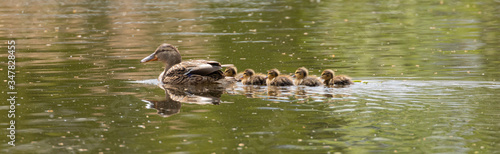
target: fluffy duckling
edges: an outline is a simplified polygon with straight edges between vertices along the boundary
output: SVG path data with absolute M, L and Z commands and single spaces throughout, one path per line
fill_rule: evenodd
M 324 81 L 323 83 L 327 86 L 337 85 L 338 86 L 344 86 L 354 84 L 351 79 L 350 77 L 343 75 L 339 75 L 335 76 L 335 74 L 333 70 L 327 69 L 322 72 L 321 77 Z
M 266 80 L 268 86 L 290 86 L 294 85 L 292 80 L 291 80 L 289 76 L 281 75 L 278 69 L 272 69 L 268 71 L 268 77 L 267 82 Z
M 161 82 L 165 84 L 187 84 L 191 85 L 204 84 L 212 84 L 219 83 L 218 80 L 225 78 L 222 71 L 220 70 L 222 67 L 220 63 L 215 61 L 197 60 L 191 60 L 182 62 L 180 53 L 177 48 L 172 45 L 164 43 L 157 48 L 155 52 L 141 60 L 141 64 L 142 63 L 153 61 L 162 61 L 165 65 L 165 69 L 160 75 L 158 79 Z
M 237 73 L 237 68 L 233 66 L 229 66 L 231 67 L 227 67 L 224 72 L 224 74 L 226 77 L 226 79 L 230 78 L 234 79 L 239 82 L 241 82 L 241 78 L 243 77 L 243 73 Z
M 266 85 L 266 81 L 265 76 L 259 74 L 255 74 L 254 70 L 250 69 L 246 69 L 243 73 L 243 76 L 241 82 L 245 85 Z
M 308 71 L 305 67 L 301 67 L 296 70 L 294 76 L 295 74 L 296 79 L 294 80 L 294 84 L 297 85 L 315 86 L 319 86 L 321 85 L 321 81 L 317 78 L 316 77 L 312 77 L 308 76 Z

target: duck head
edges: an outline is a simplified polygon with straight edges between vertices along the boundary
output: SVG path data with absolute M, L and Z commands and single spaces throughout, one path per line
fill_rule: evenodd
M 246 69 L 243 74 L 243 78 L 246 79 L 247 79 L 255 74 L 254 70 L 250 69 Z
M 142 63 L 153 61 L 160 61 L 166 64 L 168 68 L 172 66 L 181 62 L 181 57 L 180 53 L 177 48 L 172 45 L 164 43 L 165 44 L 160 45 L 152 54 L 142 59 L 141 62 Z
M 321 78 L 325 80 L 329 80 L 333 78 L 334 76 L 334 71 L 333 71 L 329 69 L 325 70 L 324 70 L 321 75 Z
M 276 77 L 280 75 L 280 71 L 277 69 L 270 69 L 272 70 L 268 70 L 268 79 L 271 80 L 272 80 Z
M 235 77 L 237 73 L 236 74 L 237 70 L 236 67 L 234 67 L 230 66 L 232 67 L 227 67 L 224 72 L 224 75 L 228 77 Z
M 305 79 L 303 78 L 307 77 L 308 73 L 308 70 L 304 67 L 300 67 L 302 68 L 298 68 L 295 72 L 295 74 L 294 74 L 297 79 Z

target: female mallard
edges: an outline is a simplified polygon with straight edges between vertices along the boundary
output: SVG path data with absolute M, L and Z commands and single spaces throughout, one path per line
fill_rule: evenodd
M 294 85 L 292 80 L 291 80 L 289 76 L 281 75 L 278 69 L 272 69 L 268 71 L 268 77 L 267 82 L 266 80 L 268 86 L 290 86 Z
M 231 80 L 233 79 L 237 81 L 238 82 L 240 82 L 242 77 L 243 77 L 243 73 L 237 73 L 237 68 L 233 66 L 232 66 L 225 68 L 224 75 L 227 77 L 225 78 Z
M 338 86 L 344 86 L 354 84 L 351 80 L 351 78 L 347 76 L 343 75 L 337 75 L 336 77 L 334 71 L 327 69 L 328 70 L 324 70 L 321 75 L 321 78 L 324 79 L 324 84 L 327 86 L 337 85 Z
M 243 78 L 241 82 L 245 85 L 266 85 L 266 81 L 265 76 L 259 74 L 255 74 L 255 72 L 251 69 L 246 69 L 243 74 Z
M 301 67 L 296 70 L 294 76 L 295 74 L 296 78 L 294 81 L 294 84 L 297 85 L 315 86 L 320 86 L 322 84 L 320 80 L 318 78 L 314 77 L 312 77 L 308 76 L 308 71 L 305 67 Z
M 180 53 L 177 48 L 169 44 L 164 43 L 157 48 L 155 52 L 141 60 L 142 63 L 152 61 L 160 61 L 166 64 L 165 69 L 159 76 L 158 80 L 166 84 L 209 84 L 218 83 L 217 81 L 224 78 L 223 72 L 220 70 L 222 66 L 219 62 L 214 61 L 198 60 L 193 60 L 181 62 L 181 57 Z

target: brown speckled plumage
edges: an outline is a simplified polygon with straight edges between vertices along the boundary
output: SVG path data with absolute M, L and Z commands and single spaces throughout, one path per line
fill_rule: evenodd
M 280 74 L 279 70 L 275 69 L 272 69 L 268 71 L 268 77 L 267 82 L 266 80 L 268 86 L 290 86 L 294 85 L 293 81 L 291 80 L 289 76 L 281 75 Z
M 313 76 L 315 77 L 308 76 L 308 70 L 304 67 L 302 67 L 297 69 L 294 75 L 296 76 L 296 80 L 295 78 L 294 83 L 296 85 L 316 86 L 320 86 L 322 84 L 320 80 L 317 77 Z
M 328 70 L 324 70 L 321 76 L 322 79 L 324 79 L 324 81 L 323 83 L 328 86 L 332 86 L 334 85 L 341 86 L 345 86 L 354 84 L 351 79 L 350 77 L 343 75 L 339 75 L 335 76 L 335 74 L 333 70 L 327 69 Z
M 163 73 L 161 73 L 158 80 L 165 84 L 187 84 L 191 85 L 202 84 L 212 84 L 219 83 L 215 81 L 217 81 L 224 78 L 224 74 L 221 70 L 221 64 L 215 61 L 197 60 L 192 60 L 181 62 L 181 56 L 178 50 L 173 46 L 169 44 L 164 43 L 157 48 L 155 52 L 142 60 L 140 62 L 159 61 L 165 63 L 165 69 Z
M 266 81 L 265 76 L 259 74 L 255 74 L 255 72 L 251 69 L 246 69 L 243 73 L 243 78 L 241 82 L 245 85 L 266 85 Z

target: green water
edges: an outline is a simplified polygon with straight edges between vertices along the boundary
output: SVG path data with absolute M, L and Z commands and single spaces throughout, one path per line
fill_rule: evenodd
M 2 90 L 0 112 L 1 153 L 247 153 L 500 153 L 500 144 L 500 70 L 500 3 L 496 1 L 428 1 L 318 1 L 132 1 L 8 1 L 0 2 L 0 23 Z M 169 43 L 178 47 L 184 59 L 207 59 L 237 66 L 240 71 L 250 67 L 260 74 L 277 67 L 283 74 L 288 74 L 303 66 L 310 70 L 310 74 L 319 75 L 323 69 L 333 69 L 338 74 L 346 74 L 357 80 L 365 81 L 346 88 L 304 87 L 275 88 L 244 86 L 240 84 L 218 91 L 199 92 L 195 89 L 165 90 L 158 87 L 155 80 L 163 69 L 159 62 L 139 63 L 141 59 L 153 52 L 160 43 Z M 15 90 L 8 89 L 8 40 L 16 40 Z M 10 104 L 6 100 L 12 91 L 16 92 L 15 118 L 8 118 Z M 9 145 L 8 129 L 10 120 L 15 120 L 15 146 Z

